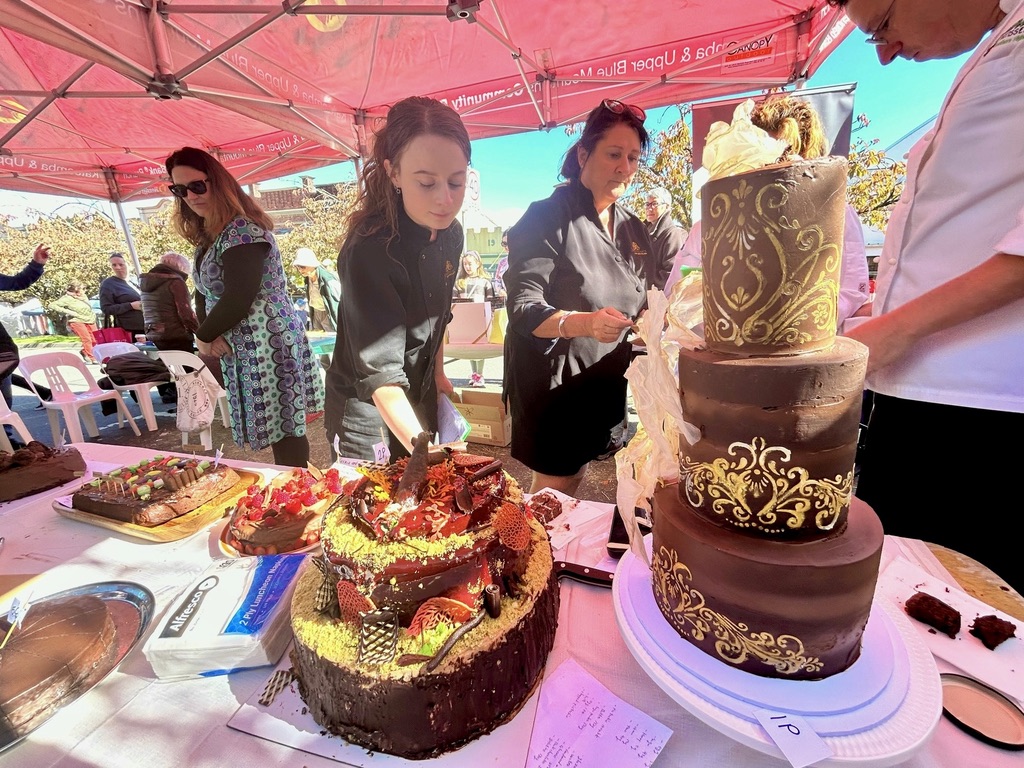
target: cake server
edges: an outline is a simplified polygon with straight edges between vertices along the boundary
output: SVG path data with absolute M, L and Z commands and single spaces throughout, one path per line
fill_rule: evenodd
M 556 560 L 554 566 L 558 578 L 567 578 L 587 584 L 602 587 L 611 588 L 614 576 L 614 572 L 604 570 L 589 566 L 564 561 Z

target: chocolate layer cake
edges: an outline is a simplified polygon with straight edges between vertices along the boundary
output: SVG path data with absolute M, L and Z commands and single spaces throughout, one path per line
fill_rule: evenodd
M 679 394 L 684 417 L 698 432 L 680 435 L 680 483 L 660 489 L 654 496 L 653 590 L 662 614 L 684 639 L 721 661 L 758 675 L 797 680 L 824 678 L 845 670 L 858 658 L 876 581 L 884 532 L 869 506 L 852 497 L 853 471 L 868 350 L 857 341 L 836 337 L 838 282 L 843 240 L 846 164 L 842 158 L 823 158 L 773 166 L 709 181 L 702 192 L 704 347 L 679 350 Z
M 81 478 L 86 473 L 86 464 L 78 450 L 70 447 L 53 449 L 37 441 L 32 441 L 27 446 L 12 453 L 0 452 L 0 502 L 11 501 L 50 489 Z
M 76 697 L 109 671 L 118 652 L 113 621 L 103 601 L 95 597 L 81 596 L 51 601 L 30 607 L 20 628 L 14 630 L 0 655 L 0 712 L 9 737 L 24 735 L 43 722 L 66 701 Z M 0 638 L 7 634 L 10 625 L 4 618 L 0 623 Z
M 292 657 L 302 696 L 315 720 L 331 732 L 370 749 L 416 760 L 439 755 L 490 731 L 514 716 L 538 681 L 554 639 L 559 601 L 549 542 L 543 526 L 524 511 L 520 487 L 490 457 L 455 456 L 428 468 L 418 446 L 411 459 L 368 471 L 368 477 L 346 488 L 346 500 L 325 515 L 321 541 L 325 551 L 301 577 L 291 606 L 295 646 Z
M 72 504 L 75 509 L 134 524 L 152 527 L 192 511 L 234 487 L 241 480 L 233 469 L 223 464 L 215 465 L 211 461 L 176 457 L 156 457 L 152 460 L 126 467 L 96 478 L 80 487 L 73 496 Z

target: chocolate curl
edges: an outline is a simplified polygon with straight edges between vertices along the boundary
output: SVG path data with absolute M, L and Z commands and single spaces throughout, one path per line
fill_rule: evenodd
M 288 670 L 280 669 L 275 671 L 267 683 L 258 701 L 261 706 L 270 706 L 278 694 L 295 679 L 294 672 L 290 669 Z
M 492 583 L 487 585 L 484 589 L 483 594 L 483 602 L 488 615 L 492 618 L 498 618 L 501 613 L 501 592 L 500 587 L 496 584 Z
M 502 468 L 502 462 L 499 460 L 495 460 L 474 473 L 469 477 L 469 481 L 472 483 L 484 478 L 498 471 Z
M 428 467 L 428 449 L 430 436 L 424 432 L 416 436 L 413 440 L 413 450 L 393 496 L 394 501 L 400 502 L 409 499 L 419 502 L 426 479 L 426 475 Z
M 475 616 L 454 631 L 434 656 L 425 666 L 425 672 L 431 672 L 437 668 L 458 641 L 466 634 L 481 623 L 486 615 L 486 611 L 479 611 Z

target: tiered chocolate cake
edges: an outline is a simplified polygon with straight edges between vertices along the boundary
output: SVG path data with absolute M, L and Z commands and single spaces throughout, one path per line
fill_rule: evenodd
M 292 657 L 302 696 L 315 720 L 329 731 L 367 748 L 413 759 L 436 756 L 489 732 L 515 715 L 539 679 L 554 639 L 559 601 L 549 542 L 544 528 L 523 509 L 520 487 L 490 457 L 457 455 L 429 466 L 427 462 L 425 435 L 411 457 L 391 465 L 364 470 L 365 477 L 347 486 L 345 500 L 325 514 L 321 538 L 323 552 L 300 578 L 291 606 L 295 645 Z
M 853 471 L 867 353 L 863 344 L 836 336 L 838 282 L 843 240 L 846 164 L 840 157 L 775 165 L 708 182 L 702 191 L 704 347 L 679 351 L 679 387 L 684 418 L 701 432 L 695 443 L 680 439 L 680 483 L 657 490 L 654 501 L 654 594 L 661 611 L 681 636 L 708 654 L 754 674 L 791 679 L 822 679 L 846 669 L 857 659 L 874 592 L 883 537 L 880 521 L 868 506 L 852 496 Z

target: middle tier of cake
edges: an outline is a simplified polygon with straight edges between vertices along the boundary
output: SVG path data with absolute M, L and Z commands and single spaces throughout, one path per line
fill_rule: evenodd
M 681 405 L 687 422 L 699 429 L 701 439 L 690 445 L 683 436 L 680 448 L 680 499 L 708 519 L 760 537 L 800 539 L 822 538 L 843 529 L 852 494 L 853 470 L 859 427 L 868 348 L 854 340 L 839 337 L 829 349 L 800 355 L 761 357 L 740 357 L 703 349 L 680 349 L 679 378 Z

